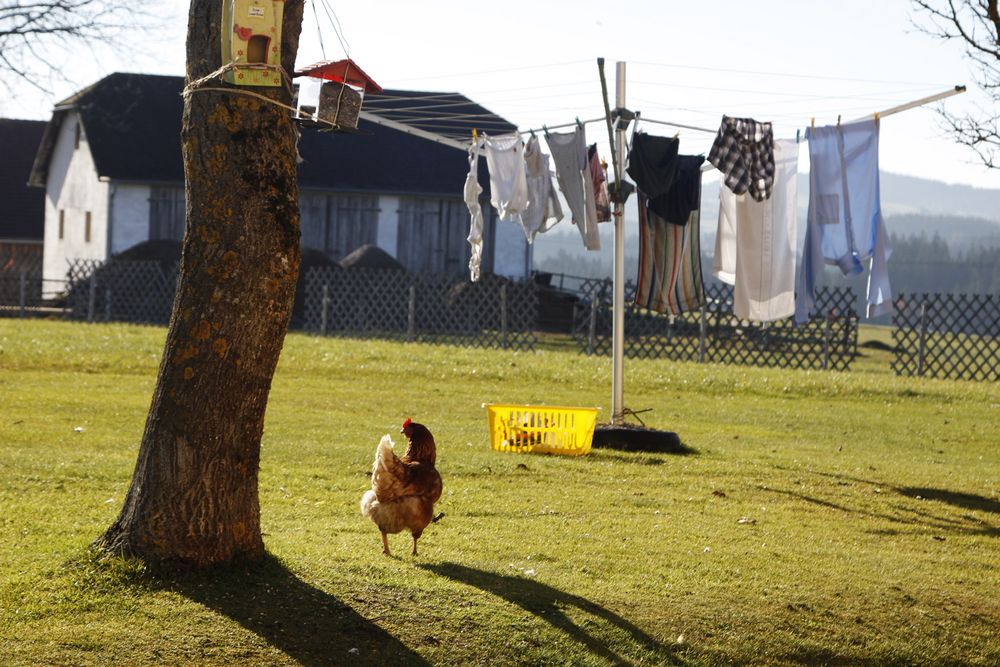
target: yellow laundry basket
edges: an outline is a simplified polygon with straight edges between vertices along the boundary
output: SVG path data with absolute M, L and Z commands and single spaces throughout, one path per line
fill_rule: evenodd
M 482 404 L 487 411 L 488 423 L 491 439 L 492 449 L 503 452 L 546 453 L 573 455 L 583 455 L 590 451 L 596 423 L 598 408 L 592 408 L 495 404 Z

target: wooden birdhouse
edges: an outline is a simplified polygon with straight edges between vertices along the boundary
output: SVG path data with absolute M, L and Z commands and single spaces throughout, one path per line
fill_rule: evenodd
M 295 77 L 299 77 L 299 97 L 297 118 L 305 122 L 318 121 L 322 125 L 332 125 L 339 129 L 356 129 L 365 92 L 381 92 L 381 88 L 350 59 L 336 61 L 323 61 L 295 71 Z
M 282 76 L 280 72 L 281 40 L 284 0 L 223 0 L 223 16 L 221 50 L 223 64 L 232 63 L 232 68 L 223 74 L 224 80 L 233 84 L 249 86 L 282 86 Z

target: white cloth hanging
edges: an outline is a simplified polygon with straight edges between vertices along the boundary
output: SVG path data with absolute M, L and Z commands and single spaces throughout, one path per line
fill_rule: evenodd
M 562 220 L 564 214 L 555 189 L 549 163 L 550 157 L 542 153 L 537 137 L 531 136 L 524 149 L 524 156 L 526 167 L 526 178 L 528 190 L 528 204 L 521 216 L 521 223 L 529 244 L 533 242 L 536 235 L 546 231 Z
M 789 317 L 796 311 L 794 290 L 797 205 L 798 143 L 788 140 L 774 140 L 775 173 L 770 198 L 758 202 L 746 194 L 737 195 L 724 184 L 720 184 L 720 208 L 712 273 L 720 280 L 734 286 L 733 313 L 741 319 L 769 322 Z
M 470 278 L 473 283 L 479 280 L 483 245 L 483 231 L 484 227 L 483 214 L 479 198 L 482 192 L 482 188 L 478 181 L 479 142 L 475 141 L 469 149 L 469 171 L 464 188 L 464 199 L 470 214 L 470 231 L 467 239 L 471 247 L 469 264 Z
M 555 165 L 558 183 L 570 209 L 573 222 L 578 228 L 586 248 L 595 251 L 600 249 L 600 241 L 597 223 L 597 216 L 594 187 L 590 172 L 585 135 L 582 127 L 578 126 L 572 133 L 554 133 L 546 132 L 546 139 Z
M 484 135 L 484 144 L 490 177 L 491 203 L 497 210 L 501 220 L 517 220 L 517 216 L 525 209 L 528 203 L 528 193 L 522 142 L 519 133 L 511 133 L 495 137 Z

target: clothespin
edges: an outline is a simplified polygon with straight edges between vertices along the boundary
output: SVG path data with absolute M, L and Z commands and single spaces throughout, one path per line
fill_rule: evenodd
M 472 135 L 473 141 L 474 143 L 478 140 L 478 135 L 477 128 L 473 128 L 472 131 Z
M 797 144 L 800 143 L 800 132 L 801 130 L 797 128 L 796 133 L 796 142 Z
M 837 125 L 839 127 L 841 123 L 841 116 L 842 115 L 838 114 Z
M 815 117 L 812 117 L 811 122 L 811 127 L 814 131 L 815 129 Z
M 577 116 L 575 120 L 577 125 L 580 128 L 584 127 L 583 126 L 581 122 Z
M 875 112 L 874 115 L 874 120 L 876 128 L 878 128 L 879 124 L 879 112 Z

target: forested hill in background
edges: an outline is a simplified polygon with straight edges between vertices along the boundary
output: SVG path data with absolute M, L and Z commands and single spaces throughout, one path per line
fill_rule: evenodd
M 894 245 L 894 253 L 890 261 L 890 275 L 894 292 L 971 292 L 1000 294 L 1000 189 L 981 189 L 883 172 L 880 179 L 883 215 Z M 576 228 L 566 219 L 549 232 L 538 237 L 534 246 L 535 270 L 588 277 L 610 277 L 612 269 L 612 224 L 601 224 L 602 251 L 585 252 Z M 706 178 L 703 185 L 701 242 L 706 280 L 710 277 L 718 214 L 718 180 Z M 626 206 L 626 279 L 634 279 L 638 252 L 636 203 L 633 197 Z M 808 174 L 799 174 L 799 228 L 797 248 L 800 254 L 808 203 Z M 834 268 L 825 272 L 828 284 L 843 284 Z

